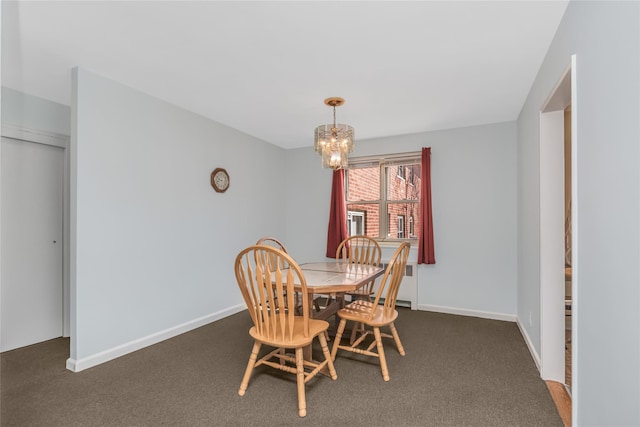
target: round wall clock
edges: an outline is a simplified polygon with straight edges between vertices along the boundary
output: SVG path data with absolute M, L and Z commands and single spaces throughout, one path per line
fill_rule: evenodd
M 211 184 L 215 191 L 221 193 L 225 192 L 229 187 L 230 181 L 229 176 L 226 170 L 222 168 L 216 168 L 211 174 Z

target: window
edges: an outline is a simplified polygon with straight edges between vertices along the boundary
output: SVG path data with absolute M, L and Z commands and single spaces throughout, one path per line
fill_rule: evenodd
M 382 240 L 418 240 L 415 231 L 419 217 L 419 206 L 421 163 L 420 153 L 406 153 L 408 154 L 374 157 L 351 158 L 345 173 L 345 191 L 348 216 L 348 229 L 350 235 L 363 234 Z M 409 218 L 408 230 L 406 222 Z
M 417 237 L 415 234 L 414 217 L 412 214 L 409 219 L 409 233 L 410 237 L 414 238 L 418 238 Z
M 398 215 L 397 220 L 397 238 L 399 239 L 403 239 L 404 237 L 404 233 L 405 225 L 404 227 L 405 221 L 405 217 L 402 215 Z
M 405 166 L 403 165 L 399 165 L 397 168 L 397 176 L 402 179 L 406 179 L 405 170 Z
M 348 211 L 348 220 L 347 220 L 349 236 L 356 235 L 361 235 L 365 234 L 365 230 L 364 226 L 365 222 L 364 217 L 365 219 L 365 212 L 361 211 L 357 212 L 353 211 Z

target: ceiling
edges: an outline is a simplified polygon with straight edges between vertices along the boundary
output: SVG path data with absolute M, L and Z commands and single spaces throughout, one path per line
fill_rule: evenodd
M 515 120 L 519 113 L 566 8 L 568 1 L 252 1 L 44 1 L 2 1 L 2 85 L 70 106 L 72 67 L 79 66 L 284 148 L 312 146 L 314 127 L 333 121 L 332 110 L 322 102 L 326 97 L 339 96 L 347 100 L 336 112 L 338 122 L 354 125 L 356 140 Z

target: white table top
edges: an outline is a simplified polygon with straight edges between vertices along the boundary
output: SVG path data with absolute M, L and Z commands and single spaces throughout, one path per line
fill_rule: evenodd
M 321 294 L 350 292 L 356 290 L 366 284 L 380 276 L 384 273 L 384 268 L 365 265 L 357 265 L 331 261 L 329 262 L 318 262 L 301 264 L 300 267 L 304 275 L 307 285 L 307 291 L 310 293 Z
M 359 266 L 334 261 L 332 262 L 321 262 L 307 263 L 300 265 L 303 272 L 309 289 L 316 293 L 337 292 L 346 292 L 355 290 L 384 273 L 384 269 L 380 267 L 368 266 Z

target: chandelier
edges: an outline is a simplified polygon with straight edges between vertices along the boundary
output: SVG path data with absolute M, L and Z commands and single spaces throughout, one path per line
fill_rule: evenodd
M 324 100 L 325 105 L 333 107 L 333 124 L 327 124 L 318 126 L 315 130 L 315 141 L 314 146 L 315 150 L 322 158 L 322 166 L 325 168 L 330 168 L 335 170 L 348 167 L 348 154 L 352 152 L 354 147 L 354 130 L 352 126 L 341 124 L 336 124 L 336 107 L 344 104 L 345 100 L 338 97 L 332 97 Z

